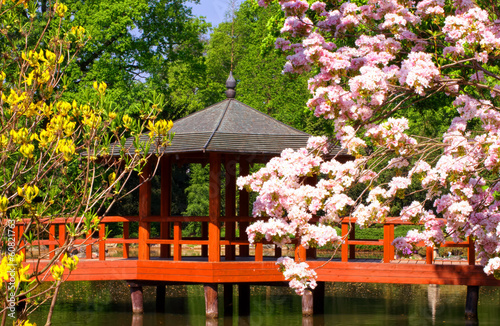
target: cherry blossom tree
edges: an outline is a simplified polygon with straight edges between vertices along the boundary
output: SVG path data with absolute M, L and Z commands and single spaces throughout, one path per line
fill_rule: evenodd
M 308 84 L 311 97 L 307 104 L 316 116 L 335 121 L 335 141 L 356 159 L 345 163 L 325 158 L 330 141 L 325 137 L 311 138 L 307 147 L 296 151 L 286 150 L 257 173 L 238 179 L 239 186 L 259 193 L 253 209 L 254 216 L 263 219 L 248 227 L 249 239 L 254 242 L 264 238 L 279 245 L 290 243 L 293 236 L 306 248 L 332 243 L 338 247 L 343 241 L 332 226 L 346 219 L 352 219 L 362 228 L 389 219 L 396 198 L 410 198 L 418 192 L 420 200 L 415 200 L 400 210 L 398 218 L 425 226 L 422 231 L 414 230 L 393 242 L 398 255 L 407 256 L 413 253 L 418 242 L 437 247 L 448 238 L 458 242 L 470 236 L 475 240 L 475 248 L 485 272 L 500 277 L 500 187 L 498 174 L 500 166 L 500 100 L 500 5 L 497 1 L 443 0 L 406 1 L 386 0 L 309 2 L 301 0 L 279 0 L 286 18 L 275 47 L 288 54 L 284 73 L 316 72 Z M 436 138 L 418 137 L 407 132 L 413 122 L 404 116 L 405 109 L 445 93 L 457 113 L 446 132 Z M 300 294 L 308 287 L 315 288 L 315 273 L 303 262 L 295 262 L 288 258 L 282 258 L 277 262 L 294 289 Z M 366 187 L 354 197 L 350 190 L 360 183 Z M 313 186 L 306 183 L 306 177 L 317 175 L 319 181 Z M 272 0 L 259 0 L 261 6 L 268 6 Z M 315 215 L 319 216 L 319 222 L 311 223 Z M 384 173 L 392 178 L 380 178 Z

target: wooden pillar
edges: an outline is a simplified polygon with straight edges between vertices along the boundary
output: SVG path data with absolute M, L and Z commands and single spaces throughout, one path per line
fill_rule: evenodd
M 19 247 L 21 248 L 21 252 L 24 256 L 25 261 L 26 259 L 26 245 L 24 241 L 23 242 L 26 225 L 22 223 L 19 227 L 19 232 L 15 232 L 17 236 L 17 233 L 19 238 L 16 238 L 16 242 L 19 243 Z M 65 226 L 64 224 L 60 224 L 59 226 L 60 238 L 59 242 L 61 247 L 64 245 L 65 241 Z M 60 259 L 62 259 L 63 255 L 61 255 Z
M 225 283 L 224 286 L 224 293 L 223 291 L 224 299 L 224 316 L 232 316 L 233 314 L 233 284 L 231 283 Z
M 123 239 L 129 239 L 129 222 L 123 222 Z M 127 243 L 123 243 L 123 258 L 128 259 L 129 257 L 129 244 Z
M 171 156 L 166 155 L 161 158 L 161 218 L 162 222 L 160 224 L 160 239 L 170 239 L 170 227 L 168 219 L 171 215 L 171 175 L 172 171 Z M 170 244 L 160 244 L 160 258 L 167 258 L 171 256 L 171 252 Z
M 145 182 L 143 181 L 150 177 L 151 171 L 151 163 L 152 162 L 148 161 L 143 169 L 140 179 L 142 183 L 139 189 L 139 232 L 138 236 L 139 240 L 139 249 L 138 260 L 150 260 L 150 250 L 149 246 L 146 242 L 150 236 L 150 223 L 142 220 L 151 215 L 151 181 L 149 180 Z
M 255 261 L 262 262 L 263 260 L 263 244 L 261 243 L 255 243 Z
M 221 158 L 219 153 L 210 153 L 209 196 L 209 221 L 208 236 L 209 240 L 208 259 L 209 262 L 220 262 L 220 204 L 221 200 L 220 191 L 221 184 L 220 180 L 221 164 Z
M 308 288 L 304 290 L 304 294 L 302 296 L 302 315 L 305 316 L 312 316 L 313 314 L 313 294 L 312 290 Z
M 302 245 L 297 244 L 295 247 L 295 261 L 298 262 L 302 262 L 306 261 L 307 257 L 306 250 Z
M 180 261 L 182 257 L 182 246 L 180 243 L 180 241 L 182 237 L 182 232 L 181 223 L 179 222 L 174 222 L 173 235 L 174 240 L 173 249 L 173 260 L 176 261 Z
M 344 240 L 344 241 L 341 246 L 341 260 L 342 262 L 346 262 L 348 261 L 349 247 L 349 227 L 350 227 L 349 223 L 342 223 L 341 226 L 341 235 Z M 352 225 L 351 223 L 352 227 L 354 227 L 353 223 Z
M 59 224 L 59 243 L 60 249 L 63 248 L 64 245 L 66 241 L 66 228 L 65 224 Z M 21 233 L 19 234 L 22 236 L 24 232 L 24 225 L 21 225 L 20 230 Z M 59 258 L 61 261 L 64 256 L 62 253 Z M 22 251 L 25 257 L 26 257 L 26 255 L 25 251 L 26 250 Z M 23 242 L 22 245 L 24 245 Z
M 128 281 L 127 284 L 129 286 L 131 295 L 132 309 L 134 314 L 142 314 L 144 313 L 143 300 L 143 289 L 141 285 L 134 282 Z
M 104 241 L 106 231 L 105 228 L 105 224 L 100 222 L 99 227 L 99 260 L 105 260 L 106 254 L 106 246 L 105 239 Z
M 165 302 L 166 290 L 165 285 L 157 285 L 156 288 L 156 311 L 159 312 L 164 312 L 165 310 Z
M 247 190 L 243 189 L 239 191 L 239 217 L 248 217 L 249 213 L 249 194 Z M 248 236 L 246 232 L 246 228 L 248 227 L 249 223 L 245 221 L 239 223 L 239 229 L 240 233 L 239 238 L 243 241 L 248 241 Z M 239 167 L 239 176 L 245 176 L 249 174 L 249 163 L 245 160 L 241 160 Z M 249 245 L 240 245 L 239 248 L 240 252 L 239 253 L 240 257 L 249 257 Z
M 434 248 L 432 247 L 426 247 L 426 264 L 432 264 L 434 259 Z
M 205 305 L 206 311 L 206 317 L 209 318 L 218 318 L 218 295 L 217 288 L 218 284 L 214 283 L 209 283 L 211 284 L 204 284 Z
M 478 308 L 479 290 L 479 286 L 467 286 L 466 306 L 465 307 L 465 318 L 468 320 L 477 320 L 478 318 Z
M 93 241 L 92 234 L 93 234 L 90 230 L 87 234 L 87 241 L 88 241 L 85 248 L 86 252 L 86 259 L 91 259 L 92 257 Z
M 471 265 L 475 265 L 476 261 L 475 260 L 475 244 L 473 238 L 469 236 L 468 238 L 469 244 L 467 249 L 468 259 L 468 264 Z
M 238 286 L 238 304 L 239 316 L 246 316 L 250 315 L 250 285 L 247 283 L 239 283 Z
M 394 259 L 394 255 L 395 251 L 393 246 L 392 243 L 394 239 L 394 224 L 385 224 L 384 227 L 384 257 L 383 259 L 384 263 L 390 263 L 390 261 Z
M 236 214 L 236 171 L 235 160 L 230 158 L 231 157 L 226 156 L 225 161 L 225 177 L 226 181 L 225 186 L 225 215 L 226 219 L 225 226 L 225 239 L 230 241 L 234 241 L 235 237 L 235 222 L 234 222 Z M 235 245 L 225 245 L 225 260 L 235 260 Z M 228 219 L 234 220 L 228 223 Z
M 49 230 L 49 241 L 53 242 L 56 238 L 55 237 L 55 225 L 51 224 Z M 55 253 L 55 244 L 49 244 L 49 259 L 51 259 L 54 257 Z
M 313 312 L 315 315 L 322 314 L 324 313 L 324 309 L 325 303 L 324 305 L 325 291 L 325 282 L 317 282 L 317 286 L 316 287 L 313 291 Z

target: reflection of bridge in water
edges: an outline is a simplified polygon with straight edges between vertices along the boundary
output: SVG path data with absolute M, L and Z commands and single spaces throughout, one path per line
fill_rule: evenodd
M 68 281 L 125 280 L 130 285 L 134 312 L 142 312 L 142 285 L 157 285 L 158 308 L 164 306 L 165 284 L 204 283 L 207 317 L 217 316 L 217 284 L 224 284 L 224 306 L 232 307 L 232 286 L 236 284 L 239 289 L 239 313 L 245 315 L 249 310 L 250 284 L 283 284 L 285 280 L 273 261 L 282 254 L 281 249 L 270 244 L 257 243 L 251 250 L 245 230 L 253 218 L 249 217 L 250 203 L 248 191 L 240 191 L 237 197 L 236 177 L 248 175 L 252 164 L 267 162 L 287 148 L 298 149 L 306 146 L 309 135 L 286 125 L 234 99 L 235 80 L 230 77 L 227 83 L 227 99 L 174 122 L 175 137 L 172 145 L 164 149 L 161 157 L 150 160 L 144 168 L 139 192 L 138 217 L 107 216 L 101 220 L 98 238 L 88 234 L 86 239 L 68 239 L 65 223 L 71 222 L 62 218 L 42 221 L 47 224 L 48 238 L 31 244 L 48 246 L 49 250 L 42 260 L 31 262 L 31 268 L 41 268 L 57 253 L 57 249 L 66 245 L 81 246 L 83 258 L 76 269 L 69 277 Z M 341 249 L 341 259 L 328 261 L 317 256 L 315 249 L 307 250 L 300 246 L 294 248 L 294 256 L 317 270 L 319 286 L 303 296 L 303 314 L 311 314 L 313 310 L 321 311 L 324 293 L 324 282 L 355 282 L 468 285 L 469 310 L 476 313 L 478 285 L 500 285 L 500 281 L 485 275 L 475 261 L 473 243 L 445 244 L 451 247 L 465 247 L 468 251 L 468 262 L 433 260 L 431 248 L 427 248 L 426 261 L 394 260 L 394 227 L 403 221 L 394 220 L 384 224 L 384 239 L 355 239 L 354 229 L 346 222 L 342 224 L 342 233 L 347 239 Z M 209 164 L 209 216 L 171 216 L 172 164 Z M 355 245 L 383 245 L 383 260 L 356 259 Z M 150 177 L 160 178 L 160 197 L 161 211 L 159 217 L 151 213 L 152 185 Z M 182 237 L 182 225 L 185 221 L 201 223 L 201 237 Z M 123 237 L 105 239 L 105 226 L 118 223 L 123 230 Z M 333 146 L 326 158 L 345 162 L 352 158 Z M 122 258 L 106 257 L 106 244 L 122 245 Z M 200 258 L 183 257 L 183 246 L 201 246 Z M 160 233 L 156 239 L 150 235 L 152 223 L 159 225 Z M 134 239 L 129 236 L 131 223 L 137 224 L 138 237 Z M 25 233 L 27 225 L 21 222 L 17 224 L 16 236 Z M 152 177 L 152 166 L 155 162 L 160 165 L 160 174 Z M 137 257 L 132 257 L 131 246 L 138 246 Z M 161 247 L 156 258 L 151 246 Z M 116 155 L 118 150 L 111 146 L 109 155 Z M 263 246 L 273 246 L 271 255 Z M 222 199 L 224 199 L 224 217 L 222 213 Z M 221 237 L 221 225 L 226 233 Z M 311 177 L 304 182 L 314 183 Z M 132 138 L 125 143 L 132 146 Z M 96 253 L 91 249 L 96 246 Z

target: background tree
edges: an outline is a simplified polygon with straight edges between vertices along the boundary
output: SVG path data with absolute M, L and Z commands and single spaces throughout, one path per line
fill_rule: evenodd
M 137 113 L 133 104 L 140 98 L 145 97 L 152 88 L 166 97 L 166 109 L 173 118 L 177 118 L 176 113 L 178 100 L 170 95 L 173 89 L 170 84 L 174 81 L 175 72 L 171 72 L 172 67 L 185 66 L 195 69 L 202 62 L 203 44 L 202 37 L 208 30 L 209 24 L 193 16 L 187 0 L 157 0 L 79 1 L 69 0 L 64 3 L 72 10 L 72 17 L 63 23 L 62 29 L 67 30 L 74 26 L 85 26 L 88 33 L 92 36 L 81 50 L 78 58 L 67 67 L 63 83 L 67 89 L 64 96 L 67 100 L 80 99 L 85 100 L 92 89 L 92 85 L 95 80 L 106 80 L 108 85 L 108 96 L 129 114 Z M 43 22 L 43 15 L 39 18 Z

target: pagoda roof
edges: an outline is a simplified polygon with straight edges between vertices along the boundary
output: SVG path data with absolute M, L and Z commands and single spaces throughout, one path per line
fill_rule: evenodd
M 171 145 L 164 148 L 162 153 L 167 154 L 202 152 L 216 152 L 240 154 L 264 154 L 278 155 L 285 149 L 290 148 L 295 150 L 306 146 L 308 139 L 311 135 L 289 126 L 233 98 L 228 98 L 220 102 L 175 121 L 170 132 L 175 133 Z M 334 148 L 330 152 L 331 156 L 337 155 L 340 148 Z M 125 147 L 132 146 L 133 138 L 128 138 Z M 142 134 L 141 139 L 148 140 L 148 134 Z M 152 148 L 151 153 L 156 149 Z

